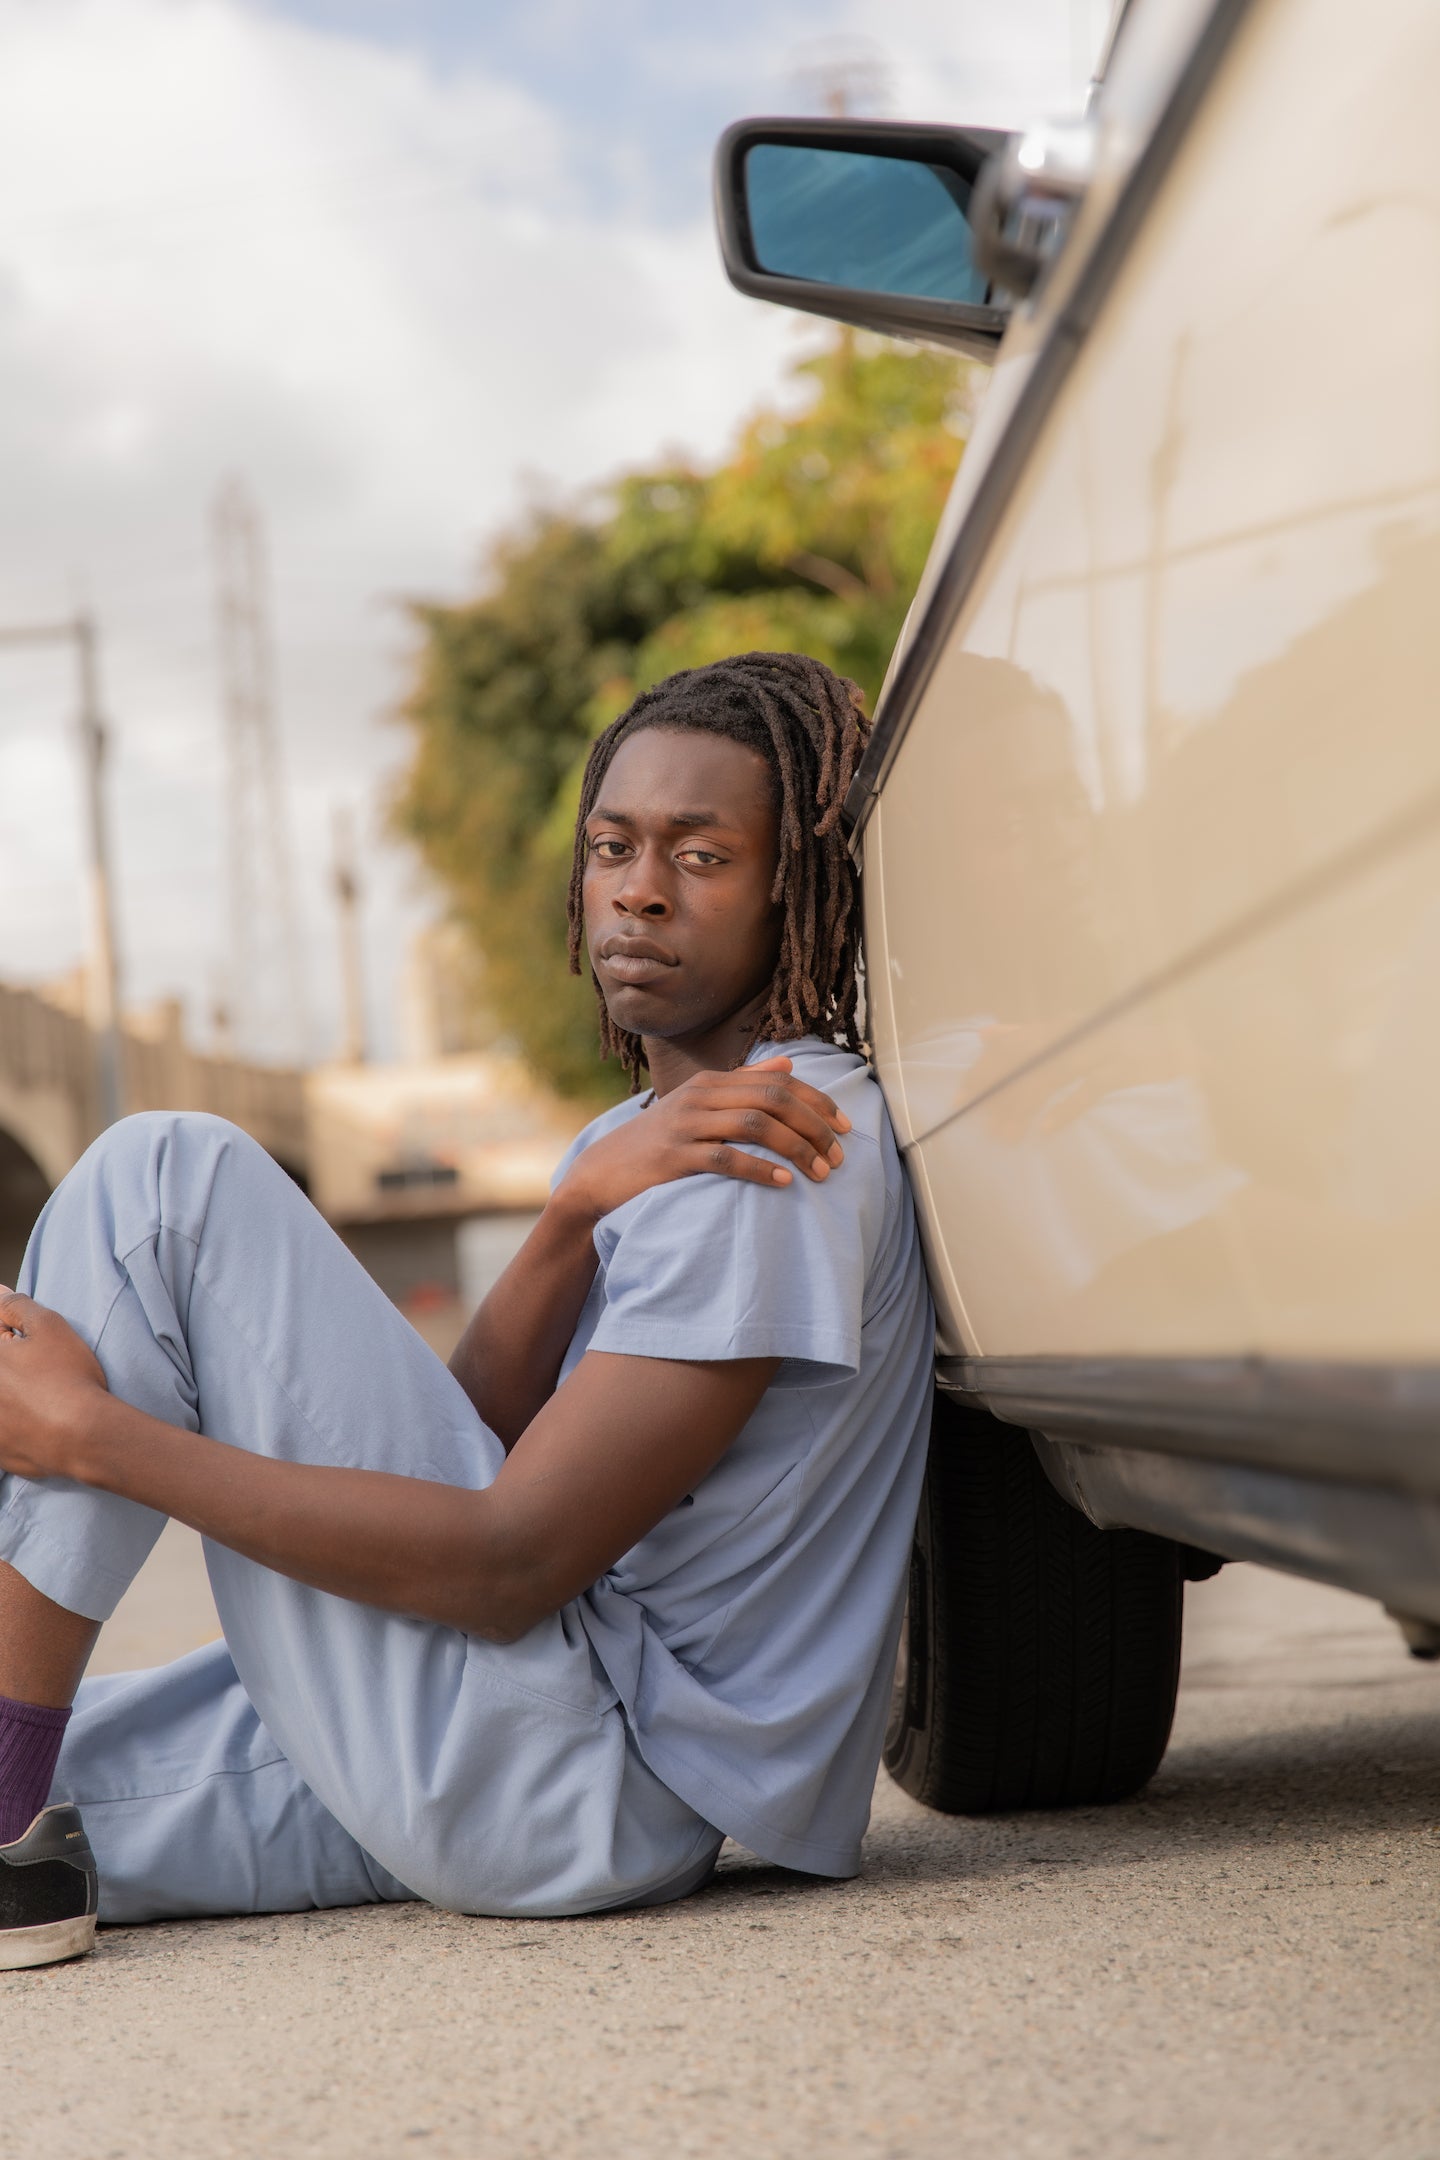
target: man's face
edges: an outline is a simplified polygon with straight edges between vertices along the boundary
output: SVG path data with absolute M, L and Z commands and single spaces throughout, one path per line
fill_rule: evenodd
M 742 1011 L 768 989 L 779 953 L 780 912 L 770 899 L 777 861 L 778 827 L 769 765 L 759 753 L 720 736 L 656 728 L 632 736 L 615 754 L 586 827 L 588 851 L 584 880 L 584 910 L 588 956 L 614 1024 L 641 1037 L 672 1042 L 703 1035 Z

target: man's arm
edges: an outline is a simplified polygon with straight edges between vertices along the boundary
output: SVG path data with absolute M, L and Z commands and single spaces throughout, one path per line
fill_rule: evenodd
M 698 1364 L 591 1352 L 533 1420 L 490 1487 L 477 1491 L 375 1472 L 279 1462 L 168 1425 L 108 1394 L 96 1360 L 60 1317 L 13 1295 L 0 1300 L 0 1323 L 25 1331 L 0 1343 L 0 1466 L 29 1478 L 63 1476 L 158 1509 L 266 1567 L 323 1591 L 504 1642 L 516 1639 L 583 1590 L 669 1512 L 719 1460 L 758 1405 L 779 1360 L 759 1358 Z
M 450 1359 L 450 1368 L 483 1419 L 508 1450 L 512 1449 L 555 1390 L 564 1356 L 579 1320 L 598 1264 L 592 1236 L 597 1216 L 562 1187 L 551 1198 L 540 1220 L 472 1317 Z
M 517 1442 L 555 1391 L 558 1375 L 596 1270 L 593 1229 L 603 1216 L 655 1185 L 707 1172 L 781 1188 L 793 1180 L 787 1161 L 813 1182 L 823 1182 L 844 1159 L 837 1135 L 849 1131 L 849 1121 L 829 1096 L 792 1077 L 790 1059 L 781 1055 L 731 1072 L 697 1075 L 581 1152 L 524 1245 L 474 1315 L 449 1363 L 477 1410 L 508 1450 Z M 780 1165 L 747 1151 L 762 1146 L 785 1159 Z

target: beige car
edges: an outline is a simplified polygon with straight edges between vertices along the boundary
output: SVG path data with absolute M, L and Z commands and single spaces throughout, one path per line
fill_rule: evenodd
M 887 1759 L 918 1796 L 963 1811 L 1118 1797 L 1142 1784 L 1164 1752 L 1175 1691 L 1183 1580 L 1243 1557 L 1363 1591 L 1392 1609 L 1417 1655 L 1440 1652 L 1440 167 L 1440 7 L 1415 0 L 1131 0 L 1086 118 L 1012 137 L 856 122 L 742 122 L 721 143 L 717 187 L 727 269 L 743 291 L 994 359 L 985 405 L 889 678 L 850 808 L 865 875 L 870 1014 L 878 1065 L 919 1203 L 940 1323 L 940 1403 Z

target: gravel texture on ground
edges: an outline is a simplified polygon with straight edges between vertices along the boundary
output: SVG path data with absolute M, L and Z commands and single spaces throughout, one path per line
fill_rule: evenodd
M 545 1924 L 464 1919 L 416 1906 L 103 1931 L 97 1954 L 80 1964 L 0 1979 L 0 2150 L 31 2160 L 159 2160 L 186 2155 L 590 2157 L 1007 2155 L 1119 2160 L 1160 2151 L 1228 2160 L 1431 2160 L 1440 2154 L 1440 1668 L 1411 1662 L 1376 1609 L 1348 1596 L 1238 1567 L 1190 1591 L 1186 1675 L 1172 1752 L 1144 1797 L 1118 1808 L 974 1822 L 929 1814 L 881 1778 L 862 1880 L 818 1886 L 728 1848 L 715 1884 L 680 1907 Z M 166 1654 L 214 1631 L 195 1542 L 172 1529 L 101 1644 L 108 1669 Z

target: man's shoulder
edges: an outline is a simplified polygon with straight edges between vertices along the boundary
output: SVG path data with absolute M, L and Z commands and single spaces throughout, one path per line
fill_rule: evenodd
M 577 1137 L 576 1145 L 577 1149 L 591 1144 L 611 1131 L 628 1122 L 644 1108 L 648 1099 L 647 1095 L 632 1095 L 613 1105 L 590 1120 Z
M 896 1273 L 918 1263 L 902 1171 L 878 1087 L 863 1059 L 809 1042 L 782 1045 L 795 1073 L 842 1105 L 853 1126 L 842 1138 L 844 1164 L 819 1182 L 801 1174 L 782 1187 L 704 1171 L 647 1188 L 601 1219 L 595 1232 L 606 1314 L 593 1339 L 593 1347 L 683 1358 L 776 1356 L 786 1360 L 792 1376 L 776 1385 L 801 1385 L 795 1374 L 825 1372 L 826 1382 L 859 1372 L 866 1314 L 887 1304 Z M 777 1162 L 771 1150 L 747 1145 L 746 1152 Z
M 644 1096 L 631 1096 L 601 1113 L 585 1125 L 564 1153 L 551 1176 L 551 1191 L 556 1187 L 579 1155 L 592 1144 L 636 1115 L 644 1106 Z
M 882 1094 L 866 1062 L 856 1054 L 809 1038 L 770 1050 L 757 1047 L 756 1058 L 782 1054 L 791 1058 L 793 1075 L 828 1094 L 851 1120 L 851 1131 L 840 1137 L 846 1159 L 839 1171 L 820 1183 L 800 1175 L 782 1189 L 704 1171 L 648 1188 L 603 1219 L 597 1241 L 603 1257 L 624 1231 L 644 1225 L 647 1232 L 686 1237 L 711 1233 L 783 1246 L 792 1232 L 813 1224 L 815 1233 L 828 1237 L 858 1236 L 863 1247 L 872 1244 L 895 1199 L 902 1178 Z M 770 1150 L 745 1143 L 745 1151 L 778 1163 L 783 1159 Z
M 795 1077 L 829 1095 L 851 1120 L 852 1132 L 842 1144 L 852 1137 L 878 1144 L 887 1156 L 896 1150 L 884 1096 L 869 1061 L 856 1052 L 808 1036 L 765 1054 L 789 1056 Z

